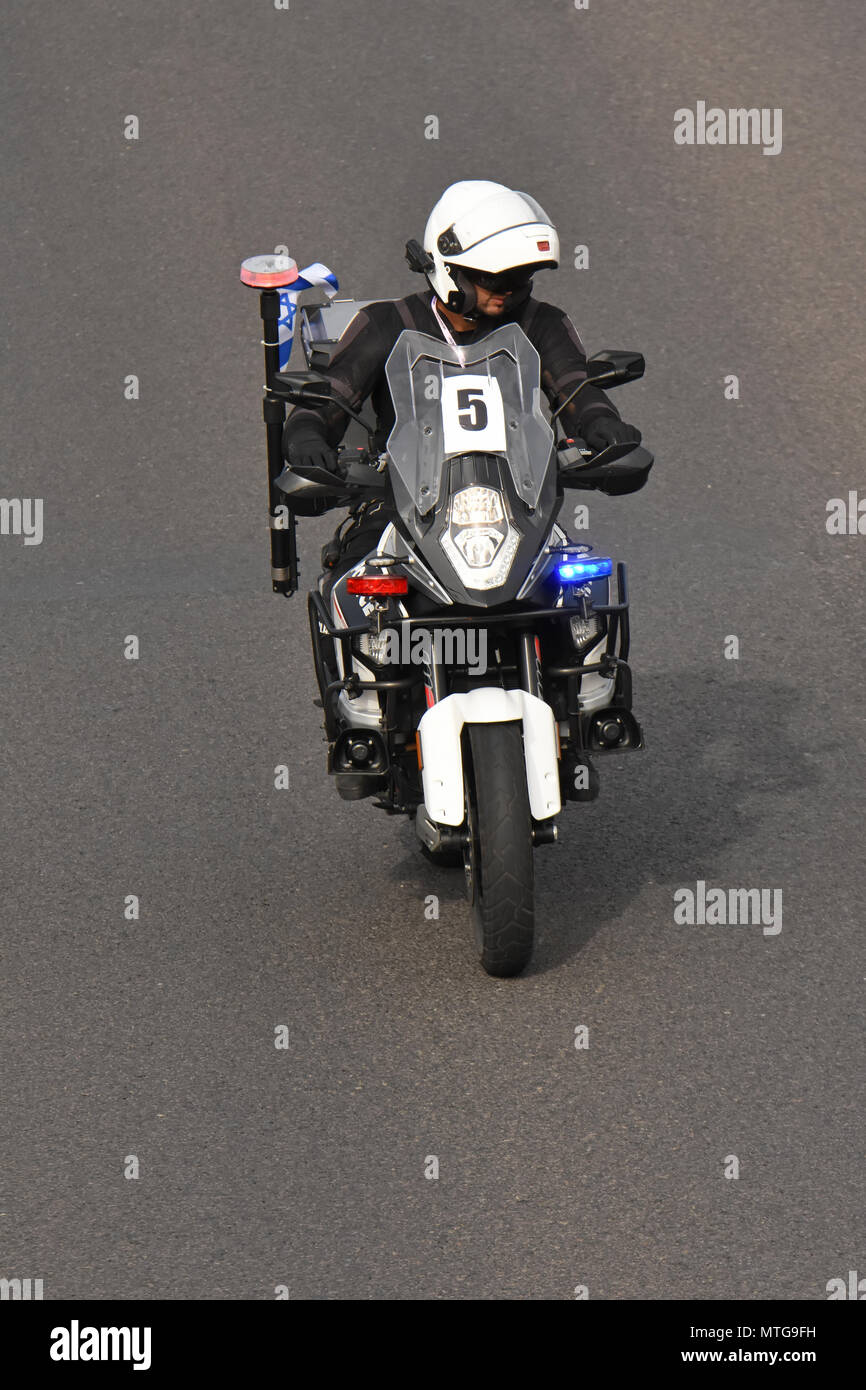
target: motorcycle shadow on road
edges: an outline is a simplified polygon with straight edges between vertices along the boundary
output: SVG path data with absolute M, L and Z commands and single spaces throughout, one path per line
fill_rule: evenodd
M 599 932 L 616 927 L 645 888 L 657 888 L 656 900 L 642 916 L 643 929 L 672 922 L 674 887 L 715 879 L 738 886 L 751 876 L 762 849 L 791 834 L 790 797 L 807 788 L 814 799 L 817 766 L 805 757 L 805 696 L 795 687 L 771 681 L 744 680 L 726 670 L 720 675 L 710 672 L 641 675 L 635 691 L 635 707 L 644 729 L 647 747 L 641 752 L 597 756 L 602 791 L 595 803 L 567 803 L 559 819 L 559 842 L 536 852 L 536 948 L 523 977 L 562 968 Z M 472 932 L 461 870 L 436 868 L 422 857 L 412 829 L 404 831 L 407 854 L 392 865 L 392 878 L 424 895 L 437 894 L 442 919 L 460 919 L 466 933 Z M 737 845 L 748 845 L 747 865 L 738 862 Z

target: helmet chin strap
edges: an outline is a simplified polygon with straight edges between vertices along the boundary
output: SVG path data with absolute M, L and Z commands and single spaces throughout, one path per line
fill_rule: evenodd
M 453 311 L 459 313 L 468 320 L 473 321 L 478 319 L 480 312 L 477 307 L 477 298 L 476 287 L 462 272 L 459 268 L 455 267 L 451 269 L 451 274 L 460 292 L 461 297 L 459 306 L 453 306 Z
M 480 316 L 480 312 L 477 307 L 477 298 L 474 287 L 466 280 L 463 285 L 458 283 L 459 302 L 462 307 L 456 307 L 452 301 L 455 297 L 452 290 L 447 301 L 442 299 L 428 276 L 428 284 L 438 302 L 451 312 L 458 313 L 469 321 L 476 321 Z M 465 280 L 461 275 L 460 280 Z

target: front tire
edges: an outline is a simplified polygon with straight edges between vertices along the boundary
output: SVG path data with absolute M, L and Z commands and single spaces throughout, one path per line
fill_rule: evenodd
M 521 724 L 514 722 L 466 725 L 464 741 L 464 789 L 468 834 L 464 858 L 467 892 L 473 916 L 476 944 L 484 970 L 492 976 L 507 977 L 519 974 L 530 960 L 534 938 L 534 887 L 532 825 L 527 788 Z

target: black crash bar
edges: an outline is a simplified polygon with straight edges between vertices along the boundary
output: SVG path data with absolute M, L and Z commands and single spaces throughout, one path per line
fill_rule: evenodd
M 576 690 L 580 691 L 580 678 L 584 675 L 597 672 L 610 677 L 618 667 L 627 665 L 630 641 L 626 563 L 620 561 L 617 565 L 617 603 L 593 606 L 592 613 L 610 615 L 605 650 L 600 661 L 594 663 L 544 667 L 545 673 L 554 677 L 578 678 Z M 411 627 L 481 626 L 486 615 L 491 625 L 503 623 L 527 625 L 537 618 L 569 619 L 574 616 L 588 617 L 584 596 L 575 608 L 525 609 L 516 613 L 492 614 L 487 610 L 479 610 L 479 616 L 454 616 L 402 618 L 398 621 Z M 367 690 L 382 692 L 404 690 L 421 680 L 423 674 L 419 672 L 405 678 L 361 681 L 353 674 L 326 687 L 325 711 L 343 689 L 352 696 Z M 335 627 L 320 593 L 315 589 L 311 595 L 314 608 L 329 637 L 343 642 L 357 635 L 374 633 L 377 629 L 372 622 L 346 627 Z

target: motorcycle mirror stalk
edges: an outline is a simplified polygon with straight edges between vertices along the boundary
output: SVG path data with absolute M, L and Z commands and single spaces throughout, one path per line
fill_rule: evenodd
M 587 385 L 609 388 L 642 378 L 645 371 L 645 359 L 641 353 L 627 350 L 602 350 L 588 358 L 586 364 L 587 376 L 563 402 L 551 416 L 552 423 Z
M 373 436 L 374 429 L 360 414 L 354 411 L 334 394 L 330 382 L 318 373 L 309 370 L 297 372 L 276 372 L 272 389 L 275 393 L 294 404 L 302 405 L 317 404 L 331 404 L 339 408 L 364 428 L 369 436 Z

